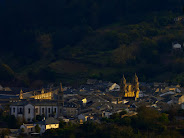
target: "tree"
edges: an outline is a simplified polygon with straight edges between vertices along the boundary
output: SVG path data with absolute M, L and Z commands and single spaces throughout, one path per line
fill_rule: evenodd
M 38 124 L 35 126 L 35 131 L 36 133 L 40 133 L 41 128 L 40 128 Z
M 12 128 L 13 129 L 17 128 L 17 120 L 14 115 L 12 115 L 8 117 L 8 128 Z
M 24 128 L 21 128 L 21 133 L 24 133 L 25 132 Z
M 4 138 L 5 136 L 10 134 L 10 131 L 7 127 L 5 130 L 4 128 L 1 132 L 1 137 Z
M 160 117 L 159 118 L 160 123 L 167 124 L 169 123 L 169 119 L 167 114 L 166 113 L 162 113 Z
M 60 121 L 59 124 L 59 128 L 64 128 L 66 124 L 64 121 Z

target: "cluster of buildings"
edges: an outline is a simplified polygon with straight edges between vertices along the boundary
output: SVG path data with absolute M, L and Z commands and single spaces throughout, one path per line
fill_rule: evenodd
M 172 107 L 175 107 L 184 109 L 184 92 L 183 88 L 178 85 L 170 85 L 166 83 L 151 83 L 139 82 L 136 73 L 131 83 L 127 83 L 127 82 L 124 76 L 123 77 L 120 84 L 96 80 L 89 79 L 85 84 L 76 89 L 69 87 L 63 87 L 61 83 L 59 87 L 47 88 L 39 90 L 30 90 L 22 89 L 14 95 L 13 95 L 11 91 L 11 96 L 7 94 L 3 94 L 5 95 L 9 101 L 10 107 L 10 114 L 15 116 L 17 118 L 24 120 L 26 123 L 21 126 L 26 134 L 35 132 L 35 126 L 38 125 L 41 129 L 40 134 L 44 133 L 48 129 L 55 128 L 59 128 L 59 120 L 63 120 L 65 122 L 70 122 L 83 124 L 84 122 L 89 120 L 97 122 L 100 122 L 101 118 L 105 117 L 108 118 L 115 113 L 119 113 L 123 111 L 127 111 L 127 114 L 123 116 L 128 116 L 137 115 L 136 110 L 139 106 L 144 105 L 148 107 L 152 107 L 162 112 L 168 110 Z M 1 103 L 2 107 L 5 103 Z M 39 120 L 39 122 L 35 122 L 35 120 Z M 1 96 L 1 90 L 0 93 Z
M 179 16 L 179 17 L 174 18 L 174 22 L 176 23 L 180 22 L 184 22 L 184 17 L 183 16 Z

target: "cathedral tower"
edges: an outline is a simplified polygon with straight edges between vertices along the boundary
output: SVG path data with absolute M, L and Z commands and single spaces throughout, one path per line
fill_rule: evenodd
M 140 92 L 139 88 L 139 84 L 137 75 L 135 73 L 135 77 L 133 79 L 133 83 L 131 84 L 126 82 L 126 80 L 124 76 L 123 77 L 121 81 L 121 87 L 120 85 L 121 90 L 121 94 L 123 94 L 123 96 L 121 97 L 128 98 L 135 98 L 135 99 L 139 98 L 139 92 Z
M 125 95 L 125 94 L 127 91 L 127 85 L 126 80 L 123 74 L 123 77 L 121 81 L 120 90 L 121 88 L 121 94 Z
M 135 89 L 135 92 L 136 98 L 139 98 L 139 94 L 140 90 L 139 87 L 139 83 L 137 75 L 135 73 L 135 79 L 134 77 L 135 85 L 134 83 L 135 87 L 134 85 Z

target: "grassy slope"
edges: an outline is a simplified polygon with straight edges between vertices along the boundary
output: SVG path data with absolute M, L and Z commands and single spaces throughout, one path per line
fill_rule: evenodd
M 171 20 L 177 15 L 168 16 L 167 19 L 165 14 L 158 17 L 156 16 L 149 19 L 146 17 L 144 18 L 149 20 L 135 24 L 128 25 L 123 22 L 116 23 L 93 31 L 91 35 L 87 36 L 80 42 L 73 47 L 58 50 L 57 52 L 53 53 L 53 55 L 60 55 L 52 58 L 42 58 L 41 60 L 37 61 L 25 66 L 21 66 L 16 67 L 15 61 L 11 60 L 8 60 L 7 64 L 11 66 L 22 80 L 29 77 L 27 74 L 30 72 L 34 72 L 36 75 L 40 74 L 40 70 L 47 68 L 47 69 L 56 74 L 55 81 L 62 80 L 70 83 L 85 79 L 89 77 L 113 81 L 118 82 L 122 75 L 125 74 L 129 77 L 136 72 L 137 72 L 140 77 L 141 81 L 169 80 L 175 78 L 178 74 L 182 73 L 181 71 L 177 72 L 172 72 L 168 67 L 172 67 L 179 63 L 179 64 L 184 62 L 183 56 L 178 57 L 171 55 L 171 44 L 172 40 L 184 40 L 183 38 L 184 28 L 182 24 L 178 24 L 170 23 L 165 24 L 166 20 Z M 149 57 L 149 53 L 156 57 L 158 57 L 158 61 L 154 61 L 153 57 Z M 165 42 L 163 48 L 159 41 Z M 148 54 L 143 53 L 145 47 Z M 153 40 L 153 45 L 149 46 L 149 45 Z M 39 77 L 35 79 L 44 79 Z M 115 45 L 115 47 L 111 47 L 111 45 Z M 125 45 L 122 49 L 120 48 Z M 162 25 L 157 25 L 159 23 Z

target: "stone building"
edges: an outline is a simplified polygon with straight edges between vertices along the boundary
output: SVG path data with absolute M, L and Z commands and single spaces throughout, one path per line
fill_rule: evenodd
M 57 92 L 57 99 L 50 99 L 48 95 L 48 97 L 42 97 L 45 96 L 46 96 L 43 90 L 42 91 L 42 96 L 35 98 L 36 97 L 29 99 L 22 99 L 23 97 L 23 93 L 22 89 L 19 96 L 19 100 L 18 100 L 14 102 L 10 105 L 10 114 L 15 116 L 17 119 L 18 117 L 24 119 L 29 122 L 31 122 L 35 119 L 37 115 L 43 116 L 47 118 L 50 117 L 58 118 L 62 116 L 72 117 L 76 116 L 78 112 L 77 107 L 78 106 L 71 102 L 64 102 L 64 95 L 62 85 L 61 83 L 60 89 Z M 38 94 L 37 96 L 39 96 Z
M 123 76 L 121 83 L 121 87 L 120 85 L 121 89 L 120 91 L 121 93 L 123 98 L 135 98 L 135 99 L 139 98 L 139 94 L 140 90 L 139 87 L 139 83 L 137 75 L 135 73 L 135 75 L 132 85 L 131 83 L 127 83 L 125 77 Z
M 34 124 L 25 124 L 21 125 L 20 129 L 23 129 L 24 131 L 23 133 L 27 134 L 37 132 L 35 131 L 35 127 L 37 124 L 40 128 L 40 134 L 43 134 L 46 130 L 51 129 L 55 129 L 59 128 L 59 121 L 52 117 L 50 117 L 46 119 L 41 120 L 43 121 L 32 123 Z
M 59 112 L 58 109 L 61 105 L 60 106 L 54 101 L 43 101 L 36 100 L 32 101 L 23 101 L 12 103 L 12 105 L 10 107 L 10 114 L 15 116 L 17 119 L 18 117 L 24 119 L 29 122 L 32 122 L 37 115 L 48 117 L 50 117 L 52 116 L 56 118 L 59 116 Z

